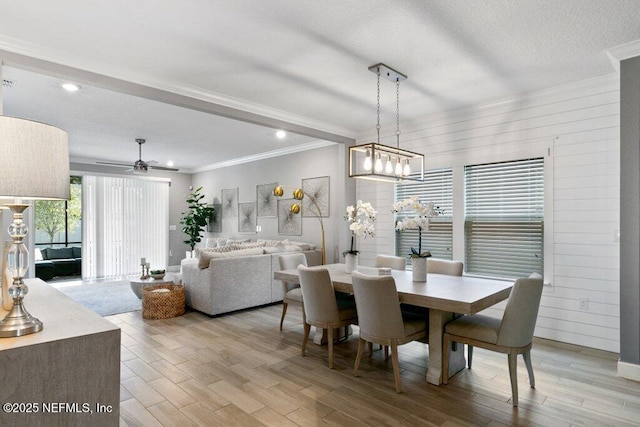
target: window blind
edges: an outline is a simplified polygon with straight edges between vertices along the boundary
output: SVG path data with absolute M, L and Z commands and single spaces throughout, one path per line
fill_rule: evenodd
M 432 256 L 443 259 L 452 259 L 452 194 L 453 190 L 452 169 L 449 168 L 425 171 L 424 182 L 395 184 L 395 201 L 400 201 L 414 195 L 418 196 L 421 202 L 427 202 L 431 201 L 443 211 L 442 215 L 431 219 L 429 231 L 422 231 L 422 248 L 431 252 Z M 396 231 L 396 240 L 395 251 L 397 256 L 408 256 L 411 252 L 411 247 L 418 248 L 418 230 L 407 230 L 402 232 Z M 403 212 L 396 215 L 394 223 L 411 214 L 411 212 Z
M 543 211 L 544 193 L 543 158 L 537 158 L 510 162 L 465 166 L 465 269 L 467 273 L 509 278 L 528 277 L 532 272 L 543 273 L 543 237 L 544 224 Z
M 166 267 L 168 248 L 168 225 L 169 187 L 167 182 L 103 176 L 84 176 L 83 181 L 83 237 L 83 278 L 112 277 L 140 273 L 140 258 L 145 256 L 153 269 L 161 269 Z

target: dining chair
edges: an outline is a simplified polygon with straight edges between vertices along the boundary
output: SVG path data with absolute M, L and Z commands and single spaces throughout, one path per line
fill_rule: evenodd
M 406 261 L 404 257 L 393 256 L 389 255 L 377 255 L 375 262 L 375 267 L 380 268 L 384 267 L 393 269 L 398 270 L 406 270 Z
M 337 300 L 330 275 L 326 268 L 308 268 L 301 265 L 298 270 L 303 301 L 304 336 L 302 346 L 302 356 L 305 356 L 306 345 L 308 340 L 311 326 L 322 328 L 327 330 L 329 368 L 333 368 L 333 351 L 334 329 L 343 327 L 358 323 L 356 308 L 353 300 L 345 299 Z
M 441 274 L 455 276 L 462 276 L 463 270 L 463 262 L 459 261 L 453 261 L 441 259 L 432 258 L 428 258 L 427 263 L 427 273 Z
M 280 330 L 283 330 L 283 323 L 289 303 L 299 304 L 303 305 L 300 284 L 287 282 L 282 281 L 283 291 L 283 302 L 282 313 L 280 323 Z M 292 253 L 292 254 L 279 255 L 279 264 L 281 270 L 286 270 L 295 269 L 300 265 L 307 266 L 306 256 L 301 253 Z
M 508 361 L 512 392 L 512 400 L 514 408 L 518 406 L 517 372 L 517 355 L 522 354 L 528 372 L 530 386 L 535 389 L 535 382 L 530 353 L 535 326 L 544 282 L 541 278 L 521 278 L 516 280 L 511 291 L 502 319 L 497 319 L 486 315 L 476 314 L 461 317 L 447 324 L 445 328 L 443 348 L 448 349 L 451 342 L 464 343 L 468 345 L 468 368 L 471 369 L 473 346 L 508 354 Z M 448 384 L 448 357 L 445 356 L 443 366 L 443 383 Z
M 353 289 L 355 298 L 360 332 L 359 339 L 358 351 L 354 367 L 354 375 L 358 377 L 359 365 L 363 355 L 365 342 L 374 343 L 390 347 L 394 372 L 395 389 L 397 393 L 402 393 L 398 357 L 398 346 L 409 342 L 427 337 L 427 324 L 424 318 L 401 312 L 399 299 L 394 278 L 390 276 L 370 276 L 356 272 L 352 274 Z

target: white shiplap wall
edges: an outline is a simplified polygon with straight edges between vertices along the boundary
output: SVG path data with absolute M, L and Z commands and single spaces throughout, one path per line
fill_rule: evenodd
M 619 78 L 615 73 L 606 76 L 462 110 L 427 117 L 419 123 L 404 125 L 401 141 L 402 148 L 425 153 L 427 168 L 452 167 L 454 172 L 454 259 L 464 259 L 463 218 L 463 165 L 545 156 L 545 219 L 546 223 L 545 280 L 550 283 L 544 290 L 536 330 L 536 336 L 617 352 L 619 347 L 619 247 L 615 235 L 619 228 Z M 359 241 L 360 264 L 372 266 L 376 253 L 394 253 L 393 217 L 390 210 L 393 199 L 393 184 L 358 181 L 357 198 L 371 202 L 378 211 L 376 237 Z M 395 146 L 393 134 L 387 134 L 381 142 Z M 487 312 L 500 316 L 503 304 Z M 588 309 L 580 309 L 580 299 L 587 299 Z M 359 140 L 363 142 L 371 140 L 373 135 L 363 135 Z

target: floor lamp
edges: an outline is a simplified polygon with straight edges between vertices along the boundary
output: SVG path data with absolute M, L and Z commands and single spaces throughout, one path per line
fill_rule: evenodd
M 13 242 L 7 255 L 7 265 L 13 281 L 8 287 L 8 294 L 12 300 L 13 306 L 10 311 L 0 323 L 0 337 L 15 337 L 42 331 L 43 323 L 28 312 L 24 306 L 23 301 L 28 292 L 28 287 L 24 284 L 23 279 L 29 267 L 29 253 L 23 242 L 29 230 L 24 222 L 24 211 L 30 206 L 23 203 L 22 199 L 69 199 L 70 187 L 68 144 L 66 132 L 52 126 L 28 120 L 4 116 L 0 116 L 0 193 L 0 198 L 10 198 L 16 202 L 6 205 L 13 212 L 13 221 L 8 228 L 8 232 Z

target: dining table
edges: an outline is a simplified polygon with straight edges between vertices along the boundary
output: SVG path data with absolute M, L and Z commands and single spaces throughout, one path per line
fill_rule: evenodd
M 508 298 L 514 281 L 465 276 L 456 276 L 428 273 L 426 282 L 413 282 L 412 271 L 402 270 L 390 270 L 395 282 L 400 302 L 429 309 L 428 354 L 428 367 L 426 381 L 437 386 L 442 383 L 442 370 L 444 358 L 449 356 L 449 373 L 451 377 L 464 368 L 466 363 L 462 345 L 453 345 L 447 349 L 443 349 L 443 336 L 446 323 L 460 315 L 473 314 L 490 307 Z M 351 273 L 346 272 L 345 264 L 329 264 L 311 268 L 326 268 L 329 272 L 335 291 L 353 293 Z M 297 269 L 274 271 L 274 279 L 292 283 L 299 283 L 298 273 Z M 358 266 L 358 272 L 370 275 L 378 275 L 385 271 L 374 267 Z

